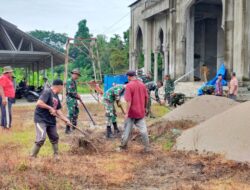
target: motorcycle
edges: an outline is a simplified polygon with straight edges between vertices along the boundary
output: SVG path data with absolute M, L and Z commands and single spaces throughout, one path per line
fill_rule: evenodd
M 185 103 L 185 94 L 179 93 L 175 93 L 171 95 L 171 102 L 172 106 L 177 107 L 177 104 L 179 106 Z
M 33 102 L 37 101 L 40 95 L 39 93 L 35 91 L 33 86 L 29 87 L 17 87 L 15 95 L 16 99 L 18 99 L 27 98 L 25 99 L 29 102 Z

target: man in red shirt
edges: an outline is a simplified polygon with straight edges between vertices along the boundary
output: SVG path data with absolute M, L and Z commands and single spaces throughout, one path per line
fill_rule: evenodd
M 127 103 L 127 110 L 125 118 L 125 130 L 123 135 L 121 144 L 120 149 L 125 149 L 127 148 L 127 144 L 129 140 L 129 137 L 134 125 L 138 128 L 142 137 L 143 142 L 144 146 L 144 151 L 147 152 L 150 150 L 149 147 L 149 141 L 146 123 L 144 118 L 146 113 L 146 107 L 148 100 L 148 95 L 146 87 L 141 81 L 136 78 L 136 72 L 134 71 L 128 71 L 127 74 L 129 82 L 126 86 L 125 91 L 125 99 Z
M 12 117 L 11 108 L 12 110 L 12 104 L 14 103 L 15 99 L 15 92 L 12 75 L 13 75 L 13 71 L 11 67 L 9 66 L 7 66 L 3 68 L 3 74 L 0 78 L 0 95 L 1 113 L 2 113 L 1 118 L 1 125 L 4 129 L 8 129 L 11 127 Z
M 229 98 L 235 100 L 235 101 L 237 100 L 238 90 L 238 85 L 239 87 L 238 83 L 238 79 L 236 78 L 236 74 L 234 71 L 231 75 L 231 79 L 229 85 Z

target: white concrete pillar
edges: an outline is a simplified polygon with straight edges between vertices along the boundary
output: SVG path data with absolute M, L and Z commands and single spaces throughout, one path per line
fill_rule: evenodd
M 154 52 L 154 81 L 157 82 L 158 80 L 158 53 L 159 53 L 156 49 Z
M 247 60 L 249 67 L 248 65 L 249 71 L 249 79 L 250 77 L 250 11 L 247 11 L 248 26 L 247 33 L 248 31 L 248 47 Z M 250 10 L 250 3 L 248 0 L 247 3 L 247 10 Z
M 131 26 L 129 32 L 129 69 L 134 69 L 135 60 L 134 59 L 133 54 L 135 46 L 135 36 L 134 27 L 135 29 L 134 22 L 134 15 L 132 9 L 130 9 L 131 14 L 130 15 Z
M 176 5 L 177 3 L 176 13 L 177 11 L 176 18 L 176 78 L 183 76 L 185 74 L 186 60 L 186 42 L 187 38 L 186 34 L 187 30 L 187 18 L 189 17 L 190 13 L 190 9 L 195 2 L 195 0 L 175 0 L 177 1 Z
M 244 0 L 238 0 L 234 2 L 234 48 L 233 67 L 237 77 L 238 78 L 241 80 L 244 75 L 244 32 L 244 15 L 243 11 L 244 9 L 243 4 L 244 6 Z
M 168 45 L 165 45 L 163 48 L 164 59 L 163 64 L 164 62 L 164 75 L 169 74 L 169 49 Z
M 249 12 L 250 8 L 250 2 L 249 0 L 245 0 L 246 2 L 244 3 L 246 3 L 244 12 L 245 22 L 245 30 L 244 34 L 246 35 L 244 35 L 245 41 L 244 39 L 245 44 L 244 46 L 246 47 L 245 54 L 245 64 L 244 68 L 245 74 L 244 74 L 246 78 L 250 78 L 250 10 Z
M 185 56 L 186 50 L 185 46 L 186 42 L 186 37 L 184 35 L 184 30 L 185 24 L 183 23 L 177 23 L 176 34 L 176 56 L 175 61 L 176 59 L 175 66 L 175 78 L 181 77 L 181 76 L 185 74 L 185 67 L 186 63 Z
M 190 14 L 186 15 L 188 16 L 187 21 L 186 39 L 186 65 L 185 72 L 188 73 L 192 70 L 194 69 L 194 31 L 194 24 L 195 20 L 194 15 L 195 13 L 194 8 L 190 8 Z M 191 72 L 187 77 L 189 81 L 193 81 L 194 79 L 194 72 Z
M 217 38 L 217 70 L 219 69 L 222 64 L 224 64 L 224 52 L 225 40 L 224 29 L 222 28 L 223 22 L 222 24 L 223 20 L 223 13 L 219 13 L 218 18 L 219 16 L 217 24 L 218 29 Z
M 174 7 L 174 1 L 171 1 L 170 11 L 169 20 L 169 73 L 173 79 L 174 77 L 175 79 L 175 75 L 176 57 L 176 7 Z
M 151 31 L 151 22 L 149 21 L 145 21 L 144 30 L 143 34 L 144 34 L 143 46 L 144 48 L 144 64 L 145 72 L 151 71 L 151 50 L 152 45 L 151 41 L 152 43 L 151 34 L 152 36 Z
M 234 45 L 233 40 L 234 42 L 234 4 L 235 0 L 227 0 L 222 2 L 225 3 L 225 21 L 224 26 L 225 38 L 225 42 L 224 57 L 225 65 L 228 71 L 228 76 L 234 70 L 233 65 L 233 60 L 234 52 L 233 54 Z
M 133 50 L 131 53 L 131 60 L 130 69 L 133 70 L 137 70 L 138 68 L 138 63 L 137 65 L 138 61 L 138 54 L 136 50 Z

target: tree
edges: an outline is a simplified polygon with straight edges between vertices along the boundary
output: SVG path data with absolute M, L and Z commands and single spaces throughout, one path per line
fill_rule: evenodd
M 123 37 L 116 34 L 108 40 L 105 35 L 97 35 L 96 39 L 97 47 L 93 48 L 94 53 L 99 53 L 99 59 L 102 71 L 102 74 L 117 74 L 124 73 L 128 69 L 129 61 L 129 30 L 124 32 Z M 69 64 L 69 71 L 75 68 L 80 68 L 82 75 L 79 81 L 84 81 L 93 79 L 94 75 L 92 62 L 94 61 L 90 57 L 88 48 L 90 47 L 91 40 L 85 40 L 92 38 L 90 31 L 87 25 L 87 20 L 83 19 L 78 24 L 78 30 L 76 31 L 74 45 L 70 45 L 69 56 L 75 60 Z M 67 38 L 67 34 L 56 33 L 53 31 L 48 31 L 37 30 L 29 32 L 31 35 L 37 38 L 64 53 L 64 48 Z M 64 65 L 55 67 L 55 71 L 57 74 L 57 76 L 61 76 L 64 71 Z M 83 46 L 83 41 L 85 42 Z M 85 44 L 87 47 L 86 49 Z
M 110 61 L 110 63 L 115 72 L 113 73 L 116 74 L 120 74 L 127 70 L 126 56 L 126 52 L 124 52 L 124 50 L 113 49 L 111 52 Z
M 115 71 L 116 71 L 115 74 L 118 74 L 123 73 L 128 69 L 129 59 L 129 31 L 128 29 L 125 33 L 124 31 L 123 40 L 120 39 L 122 38 L 118 35 L 114 35 L 110 40 L 111 55 L 110 58 L 110 64 Z
M 84 79 L 83 78 L 88 80 L 93 78 L 93 74 L 92 61 L 89 56 L 89 50 L 84 46 L 86 45 L 89 49 L 91 40 L 85 40 L 90 38 L 93 36 L 89 33 L 89 29 L 87 26 L 87 22 L 84 18 L 84 20 L 81 20 L 78 24 L 78 30 L 75 35 L 75 40 L 74 42 L 75 46 L 71 46 L 70 51 L 70 56 L 74 58 L 75 60 L 71 66 L 70 65 L 71 69 L 76 68 L 80 68 L 81 72 L 83 73 L 83 77 L 80 79 Z
M 99 57 L 102 71 L 104 74 L 108 74 L 113 73 L 113 70 L 110 64 L 110 55 L 109 44 L 105 35 L 97 35 L 96 39 L 97 43 L 97 49 L 99 53 Z
M 66 44 L 67 38 L 67 34 L 63 33 L 56 33 L 53 31 L 46 31 L 40 30 L 36 30 L 34 31 L 30 31 L 29 34 L 45 43 L 62 52 L 64 52 L 64 45 Z
M 30 31 L 29 34 L 45 43 L 50 46 L 54 48 L 63 53 L 64 53 L 64 47 L 66 43 L 68 37 L 67 34 L 63 33 L 56 33 L 53 31 L 46 31 L 40 30 L 36 30 L 34 31 Z M 54 68 L 54 72 L 60 77 L 61 75 L 64 71 L 64 66 L 62 65 Z

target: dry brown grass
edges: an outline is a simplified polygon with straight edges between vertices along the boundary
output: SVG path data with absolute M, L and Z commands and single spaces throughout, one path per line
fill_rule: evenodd
M 250 189 L 250 171 L 249 166 L 227 161 L 219 156 L 211 155 L 201 156 L 194 153 L 185 153 L 166 150 L 162 148 L 165 139 L 171 137 L 171 141 L 177 138 L 171 133 L 173 129 L 179 129 L 183 130 L 193 126 L 191 122 L 163 123 L 159 121 L 154 124 L 150 124 L 149 130 L 151 137 L 153 150 L 151 154 L 146 154 L 142 153 L 142 147 L 139 140 L 130 142 L 128 151 L 119 153 L 114 150 L 119 144 L 119 139 L 107 140 L 105 138 L 103 129 L 90 130 L 91 138 L 96 139 L 95 144 L 100 152 L 98 154 L 92 151 L 87 152 L 83 149 L 77 149 L 76 140 L 82 136 L 76 133 L 70 136 L 63 135 L 63 128 L 59 128 L 61 140 L 61 147 L 70 144 L 71 146 L 65 149 L 61 149 L 61 155 L 59 161 L 54 160 L 51 156 L 51 152 L 46 151 L 36 159 L 29 159 L 27 150 L 32 147 L 33 137 L 29 138 L 26 136 L 34 135 L 33 122 L 33 107 L 19 107 L 14 109 L 14 127 L 11 133 L 5 134 L 1 134 L 0 145 L 0 189 L 89 189 L 150 189 L 154 188 L 165 189 L 188 189 L 192 190 L 201 189 L 207 190 L 216 189 Z M 91 112 L 97 120 L 98 125 L 104 125 L 103 115 L 103 107 L 100 105 L 87 105 Z M 88 126 L 89 122 L 85 113 L 81 111 L 80 118 L 80 127 Z M 49 143 L 44 149 L 50 149 Z

